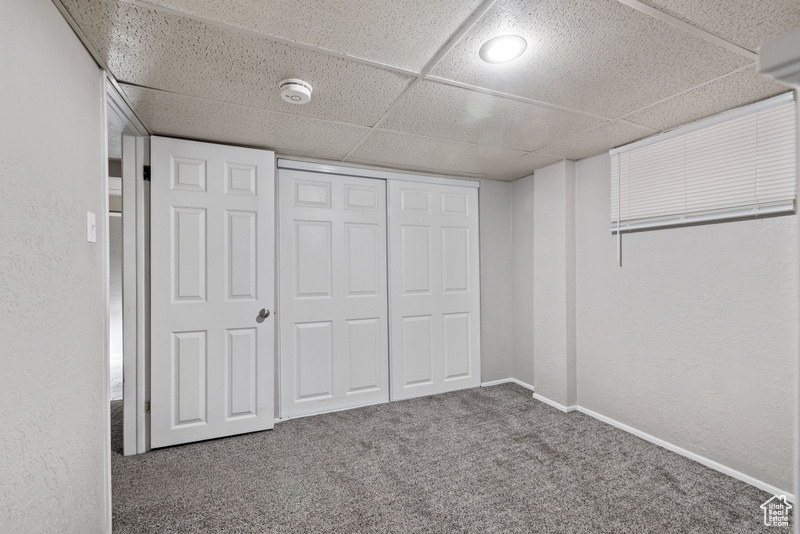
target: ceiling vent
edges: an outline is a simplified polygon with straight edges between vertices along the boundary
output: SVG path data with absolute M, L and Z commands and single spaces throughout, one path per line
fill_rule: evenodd
M 308 83 L 299 79 L 288 79 L 280 82 L 279 86 L 280 88 L 281 96 L 283 100 L 292 104 L 305 104 L 311 101 L 312 86 Z
M 800 28 L 796 28 L 767 42 L 760 47 L 758 59 L 759 71 L 764 74 L 782 83 L 800 88 Z

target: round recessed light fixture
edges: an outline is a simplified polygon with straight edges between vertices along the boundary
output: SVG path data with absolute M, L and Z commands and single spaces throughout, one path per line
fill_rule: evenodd
M 279 87 L 281 92 L 281 96 L 284 101 L 294 104 L 305 104 L 311 101 L 312 86 L 309 83 L 299 79 L 288 79 L 280 82 Z
M 521 56 L 527 47 L 527 42 L 521 37 L 517 35 L 504 35 L 495 37 L 484 43 L 479 52 L 480 58 L 489 63 L 503 63 L 511 61 Z

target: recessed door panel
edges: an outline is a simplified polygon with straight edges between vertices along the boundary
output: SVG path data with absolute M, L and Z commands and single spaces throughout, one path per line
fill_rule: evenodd
M 432 341 L 431 332 L 432 328 L 431 316 L 419 316 L 415 317 L 403 317 L 402 322 L 402 351 L 401 355 L 403 362 L 403 386 L 413 386 L 423 384 L 431 384 L 433 380 Z
M 174 427 L 190 424 L 201 424 L 206 422 L 206 398 L 207 332 L 179 332 L 173 334 L 172 355 L 173 364 L 174 394 L 175 414 Z
M 426 226 L 412 225 L 402 225 L 401 230 L 401 247 L 400 252 L 402 259 L 402 288 L 404 294 L 421 293 L 429 293 L 431 289 L 430 268 L 430 228 Z
M 295 293 L 297 297 L 305 298 L 312 297 L 332 297 L 332 264 L 331 223 L 326 221 L 295 221 L 296 235 L 294 239 L 296 243 L 295 277 L 296 283 Z
M 172 211 L 173 237 L 171 245 L 173 250 L 173 261 L 172 266 L 174 281 L 173 285 L 174 301 L 179 302 L 206 301 L 206 210 L 201 208 L 173 207 Z
M 225 167 L 225 173 L 226 177 L 225 186 L 225 191 L 227 194 L 248 195 L 257 195 L 257 170 L 256 166 L 237 163 L 226 162 Z
M 444 227 L 442 231 L 442 275 L 444 292 L 469 292 L 469 228 L 460 228 Z
M 151 145 L 150 269 L 151 273 L 150 399 L 151 403 L 150 445 L 154 448 L 273 428 L 274 418 L 274 317 L 259 318 L 259 309 L 274 309 L 275 266 L 274 261 L 274 156 L 272 152 L 152 136 Z
M 252 212 L 227 210 L 226 215 L 227 219 L 226 250 L 226 255 L 228 299 L 256 299 L 257 291 L 256 285 L 257 259 L 257 214 Z
M 378 235 L 379 228 L 377 224 L 361 224 L 345 223 L 345 249 L 347 284 L 347 296 L 374 295 L 378 292 L 380 277 L 385 275 L 380 269 L 380 262 L 379 251 L 383 236 Z
M 332 396 L 333 340 L 333 325 L 331 320 L 317 323 L 295 324 L 296 372 L 297 400 L 303 400 L 322 397 L 328 397 Z
M 295 170 L 279 169 L 281 302 L 280 307 L 281 340 L 281 417 L 292 417 L 385 401 L 389 400 L 386 247 L 386 192 L 385 181 L 344 176 L 332 176 Z
M 229 402 L 229 408 L 227 412 L 228 419 L 236 417 L 251 417 L 257 415 L 257 356 L 258 352 L 257 341 L 257 331 L 254 327 L 245 329 L 234 329 L 226 331 L 227 343 L 227 383 Z
M 443 315 L 444 376 L 445 381 L 469 376 L 471 372 L 470 366 L 471 358 L 469 313 L 452 313 Z
M 355 319 L 346 321 L 347 329 L 347 350 L 349 374 L 349 386 L 347 391 L 348 395 L 361 392 L 378 390 L 381 386 L 380 377 L 381 358 L 386 354 L 381 349 L 381 329 L 380 318 L 368 318 L 366 319 Z
M 206 188 L 207 172 L 206 161 L 202 159 L 195 159 L 183 157 L 171 157 L 171 188 L 174 190 L 179 190 L 199 192 L 205 192 Z

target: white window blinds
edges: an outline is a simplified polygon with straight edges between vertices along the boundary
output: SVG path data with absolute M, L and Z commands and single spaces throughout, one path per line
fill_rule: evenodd
M 648 139 L 610 151 L 611 159 L 611 229 L 613 233 L 649 228 L 664 227 L 793 212 L 795 208 L 797 166 L 796 161 L 796 114 L 792 92 L 748 106 Z

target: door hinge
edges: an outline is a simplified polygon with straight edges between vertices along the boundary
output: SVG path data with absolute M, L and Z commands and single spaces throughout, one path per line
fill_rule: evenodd
M 146 401 L 145 404 L 145 409 L 146 413 L 150 413 L 151 411 L 151 401 Z
M 143 167 L 143 177 L 144 181 L 150 181 L 151 175 L 151 170 L 150 166 L 146 165 L 144 166 Z

